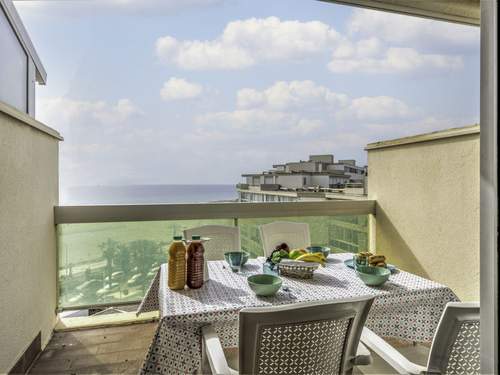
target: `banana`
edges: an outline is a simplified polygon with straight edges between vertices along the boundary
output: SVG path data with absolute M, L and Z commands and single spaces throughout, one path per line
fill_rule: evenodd
M 319 263 L 324 266 L 325 260 L 325 258 L 322 253 L 310 253 L 299 256 L 296 260 L 299 261 L 312 262 Z

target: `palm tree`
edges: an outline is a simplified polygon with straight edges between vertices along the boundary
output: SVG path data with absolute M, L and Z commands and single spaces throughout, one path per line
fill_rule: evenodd
M 104 257 L 106 261 L 106 269 L 105 274 L 108 278 L 109 287 L 111 287 L 112 282 L 111 278 L 113 271 L 113 261 L 115 254 L 117 250 L 118 242 L 108 238 L 106 242 L 100 244 L 99 246 L 101 249 Z
M 153 264 L 157 258 L 158 246 L 156 242 L 149 240 L 136 240 L 129 243 L 130 248 L 133 255 L 134 262 L 137 266 L 139 271 L 143 276 L 146 283 L 148 280 L 146 276 L 150 270 Z M 144 282 L 142 288 L 144 293 L 147 286 Z
M 129 246 L 126 244 L 119 244 L 117 248 L 117 252 L 115 254 L 114 262 L 118 265 L 121 270 L 122 272 L 123 270 L 124 279 L 128 279 L 131 269 L 131 252 Z

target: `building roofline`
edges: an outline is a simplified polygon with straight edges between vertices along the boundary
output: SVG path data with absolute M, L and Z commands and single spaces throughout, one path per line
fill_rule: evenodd
M 480 133 L 480 128 L 478 124 L 456 128 L 451 128 L 443 130 L 406 137 L 376 142 L 368 144 L 365 148 L 366 151 L 390 147 L 426 142 L 455 137 L 470 135 Z
M 314 172 L 306 171 L 295 171 L 291 172 L 279 171 L 274 171 L 276 172 L 266 173 L 244 174 L 240 175 L 243 177 L 269 176 L 280 175 L 278 176 L 294 175 L 325 175 L 337 177 L 343 177 L 350 178 L 350 176 L 343 173 L 331 173 L 335 171 L 331 171 Z
M 7 19 L 18 39 L 28 57 L 33 61 L 36 71 L 36 81 L 40 84 L 45 85 L 47 78 L 47 73 L 41 61 L 18 13 L 12 1 L 13 0 L 0 0 L 0 7 L 6 15 Z

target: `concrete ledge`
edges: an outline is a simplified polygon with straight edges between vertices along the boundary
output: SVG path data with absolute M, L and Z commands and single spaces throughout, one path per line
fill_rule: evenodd
M 475 125 L 457 128 L 452 128 L 444 130 L 434 132 L 426 133 L 408 137 L 399 138 L 391 140 L 381 141 L 368 144 L 365 148 L 366 151 L 377 149 L 392 147 L 410 144 L 417 143 L 433 141 L 441 139 L 463 136 L 480 133 L 480 128 L 478 124 Z
M 152 312 L 144 313 L 137 317 L 135 312 L 131 312 L 103 315 L 83 317 L 75 317 L 59 318 L 57 323 L 54 329 L 56 332 L 61 331 L 68 331 L 93 328 L 99 328 L 135 324 L 151 322 L 157 321 L 159 317 L 159 311 L 154 311 Z
M 5 114 L 22 122 L 26 125 L 31 127 L 63 142 L 63 137 L 55 130 L 51 128 L 36 120 L 30 116 L 24 113 L 5 103 L 0 101 L 0 112 Z

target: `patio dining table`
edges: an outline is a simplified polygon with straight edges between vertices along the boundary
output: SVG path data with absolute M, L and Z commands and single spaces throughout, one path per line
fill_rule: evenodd
M 167 268 L 165 264 L 159 269 L 138 309 L 137 313 L 159 310 L 161 319 L 141 370 L 141 374 L 169 374 L 176 373 L 187 374 L 196 373 L 201 365 L 201 327 L 211 323 L 219 335 L 223 347 L 233 348 L 238 346 L 239 336 L 238 314 L 240 310 L 246 307 L 278 305 L 309 301 L 323 301 L 365 296 L 376 296 L 365 325 L 381 336 L 419 342 L 430 342 L 446 303 L 459 300 L 448 287 L 404 271 L 395 272 L 384 285 L 377 287 L 366 286 L 356 275 L 354 270 L 344 265 L 344 260 L 352 258 L 352 254 L 344 253 L 330 255 L 326 266 L 318 268 L 311 279 L 302 279 L 283 277 L 283 288 L 273 297 L 260 297 L 255 295 L 249 287 L 246 279 L 250 274 L 262 273 L 262 262 L 251 258 L 239 273 L 233 273 L 225 261 L 208 261 L 210 279 L 200 289 L 170 290 L 167 286 Z

